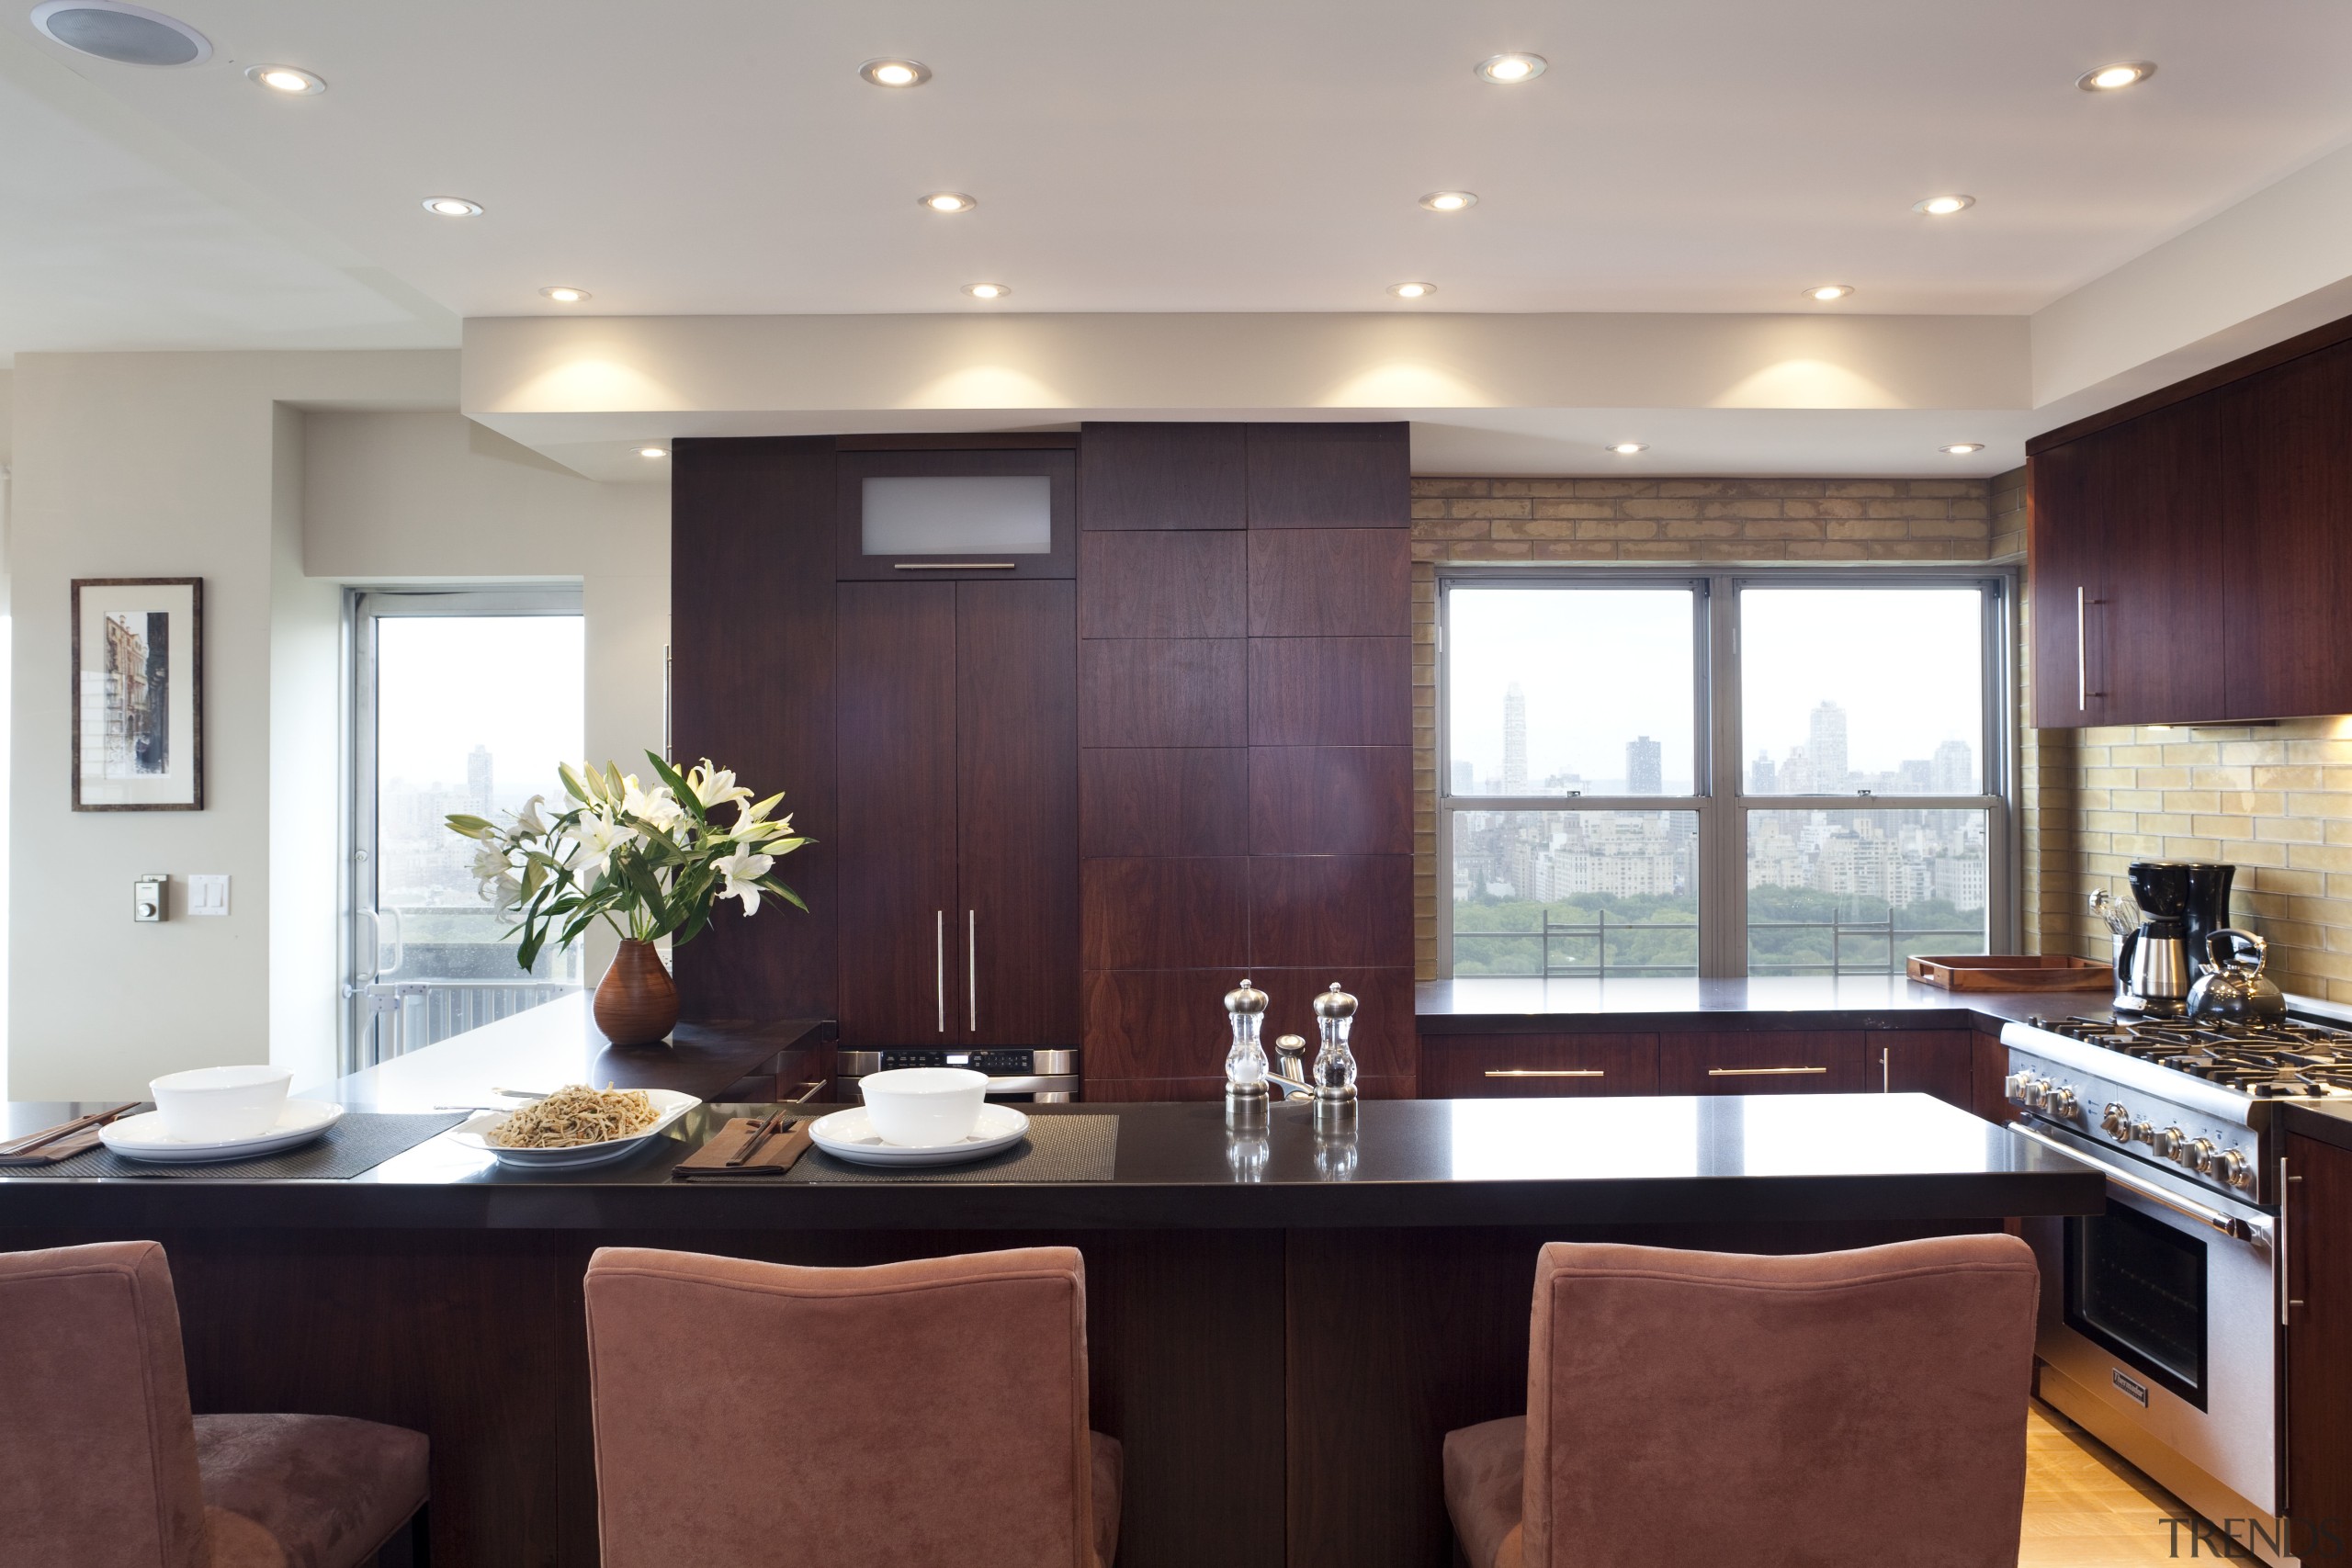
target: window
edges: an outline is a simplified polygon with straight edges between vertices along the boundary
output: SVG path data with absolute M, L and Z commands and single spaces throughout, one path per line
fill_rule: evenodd
M 1440 854 L 1451 874 L 1439 900 L 1447 972 L 1459 976 L 1835 976 L 1900 974 L 1911 954 L 1983 953 L 2010 940 L 2007 580 L 1977 575 L 1756 573 L 1696 579 L 1461 571 L 1441 580 Z
M 583 621 L 577 590 L 481 590 L 356 593 L 352 598 L 354 682 L 350 1010 L 346 1024 L 346 1066 L 358 1068 L 558 997 L 581 984 L 579 949 L 543 952 L 530 974 L 518 967 L 508 924 L 481 896 L 472 863 L 477 846 L 445 827 L 447 814 L 503 815 L 543 795 L 549 814 L 566 804 L 557 764 L 583 757 Z

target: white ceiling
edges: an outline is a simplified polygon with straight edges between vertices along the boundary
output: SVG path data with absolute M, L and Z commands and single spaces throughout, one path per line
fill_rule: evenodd
M 159 72 L 78 57 L 32 30 L 26 0 L 0 6 L 0 357 L 34 348 L 454 344 L 458 318 L 563 313 L 536 291 L 556 282 L 592 289 L 591 312 L 630 315 L 986 312 L 957 289 L 981 278 L 1011 284 L 1018 311 L 1787 311 L 2027 314 L 2352 140 L 2352 10 L 2338 0 L 1981 0 L 1962 8 L 1878 0 L 1651 0 L 1611 6 L 1426 0 L 1040 0 L 990 7 L 947 0 L 690 0 L 654 6 L 595 0 L 321 5 L 315 0 L 164 0 L 216 45 L 208 64 Z M 920 57 L 937 73 L 925 88 L 885 92 L 857 79 L 859 62 L 882 53 Z M 1471 62 L 1507 47 L 1546 54 L 1549 73 L 1511 89 L 1478 83 Z M 300 64 L 329 80 L 322 96 L 280 98 L 243 79 L 260 62 Z M 2075 91 L 2078 73 L 2120 58 L 2159 62 L 2152 82 L 2117 96 Z M 1978 206 L 1948 220 L 1914 216 L 1912 201 L 1945 190 L 1974 194 Z M 1433 187 L 1476 189 L 1476 209 L 1440 217 L 1414 201 Z M 977 212 L 939 218 L 914 198 L 939 187 L 977 195 Z M 482 219 L 435 220 L 418 202 L 438 193 L 483 202 Z M 1408 277 L 1440 284 L 1428 306 L 1388 300 L 1384 287 Z M 1816 308 L 1799 290 L 1826 280 L 1857 285 L 1852 301 Z

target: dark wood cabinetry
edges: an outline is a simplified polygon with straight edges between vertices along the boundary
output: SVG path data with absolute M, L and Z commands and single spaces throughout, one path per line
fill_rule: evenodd
M 2352 1150 L 2312 1137 L 2291 1134 L 2285 1139 L 2287 1341 L 2287 1514 L 2295 1523 L 2294 1539 L 2306 1562 L 2320 1561 L 2326 1553 L 2309 1545 L 2317 1529 L 2333 1535 L 2339 1553 L 2352 1535 Z
M 2352 346 L 2342 323 L 2031 443 L 2030 569 L 2033 606 L 2033 723 L 2045 727 L 2269 718 L 2352 711 L 2352 645 L 2326 634 L 2352 583 Z
M 1864 1089 L 1862 1035 L 1859 1031 L 1776 1031 L 1679 1033 L 1662 1043 L 1659 1093 L 1686 1095 L 1859 1092 Z
M 1039 1045 L 1073 1043 L 1079 1036 L 1075 593 L 1067 581 L 844 582 L 838 587 L 840 851 L 855 871 L 841 886 L 839 1015 L 842 1043 L 854 1046 L 933 1043 Z
M 1962 1108 L 1973 1108 L 1975 1100 L 1974 1072 L 1975 1033 L 1969 1030 L 1875 1030 L 1864 1035 L 1863 1074 L 1865 1089 L 1890 1092 L 1925 1092 Z
M 1978 1037 L 1970 1029 L 1887 1028 L 1830 1030 L 1776 1027 L 1625 1031 L 1596 1018 L 1593 1030 L 1561 1028 L 1531 1032 L 1438 1032 L 1424 1037 L 1420 1049 L 1419 1093 L 1433 1098 L 1871 1092 L 1924 1092 L 1964 1110 L 1982 1111 L 1985 1093 L 1978 1079 Z
M 1550 1035 L 1451 1035 L 1424 1050 L 1421 1091 L 1428 1098 L 1582 1097 L 1648 1095 L 1659 1092 L 1659 1037 L 1653 1033 Z

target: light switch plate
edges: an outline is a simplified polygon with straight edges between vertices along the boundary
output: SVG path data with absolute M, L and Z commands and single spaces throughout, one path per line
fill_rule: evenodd
M 167 918 L 165 888 L 169 879 L 166 874 L 153 874 L 134 878 L 133 920 L 139 923 L 159 923 Z
M 191 874 L 187 879 L 187 912 L 192 917 L 224 917 L 229 914 L 230 877 L 226 874 Z

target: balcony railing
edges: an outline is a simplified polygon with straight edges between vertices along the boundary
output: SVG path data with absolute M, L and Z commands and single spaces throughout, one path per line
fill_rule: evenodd
M 387 981 L 363 988 L 367 1011 L 375 1026 L 377 1060 L 389 1059 L 579 991 L 577 984 L 534 981 L 429 980 Z
M 1612 921 L 1603 909 L 1591 921 L 1558 922 L 1545 909 L 1541 926 L 1533 930 L 1481 931 L 1455 930 L 1456 950 L 1464 940 L 1507 939 L 1540 944 L 1541 965 L 1532 971 L 1516 972 L 1489 968 L 1486 974 L 1518 974 L 1546 978 L 1605 978 L 1611 976 L 1696 976 L 1696 924 L 1692 921 Z M 1688 963 L 1651 964 L 1612 964 L 1608 953 L 1611 935 L 1650 931 L 1690 932 L 1694 954 Z M 1555 959 L 1555 944 L 1591 942 L 1591 961 L 1579 961 L 1574 954 Z
M 1964 928 L 1921 928 L 1899 926 L 1891 911 L 1885 919 L 1874 921 L 1851 921 L 1839 918 L 1827 921 L 1751 921 L 1748 926 L 1751 941 L 1748 971 L 1751 976 L 1821 975 L 1834 976 L 1903 974 L 1909 953 L 1903 947 L 1905 940 L 1927 937 L 1952 937 L 1972 939 L 1980 952 L 1986 935 L 1983 925 Z M 1831 947 L 1829 962 L 1804 962 L 1760 957 L 1753 951 L 1753 934 L 1768 931 L 1826 931 L 1830 933 Z M 1883 958 L 1847 963 L 1846 942 L 1854 936 L 1884 945 Z
M 1589 921 L 1555 922 L 1546 909 L 1540 928 L 1512 931 L 1454 931 L 1457 955 L 1462 942 L 1510 941 L 1538 948 L 1541 962 L 1534 967 L 1522 970 L 1487 966 L 1482 974 L 1516 977 L 1577 978 L 1647 976 L 1681 976 L 1698 975 L 1695 954 L 1697 925 L 1689 921 L 1611 920 L 1604 909 Z M 1750 921 L 1750 935 L 1766 931 L 1826 931 L 1830 938 L 1828 960 L 1778 959 L 1750 952 L 1748 969 L 1750 976 L 1851 976 L 1900 975 L 1910 953 L 1905 943 L 1918 938 L 1964 938 L 1981 947 L 1985 936 L 1982 925 L 1962 928 L 1913 927 L 1897 924 L 1892 913 L 1879 920 Z M 1655 931 L 1692 932 L 1694 959 L 1684 963 L 1617 963 L 1611 960 L 1609 940 L 1616 934 Z M 1849 944 L 1858 940 L 1878 947 L 1877 956 L 1849 958 Z M 1575 952 L 1555 956 L 1555 944 L 1577 946 Z

